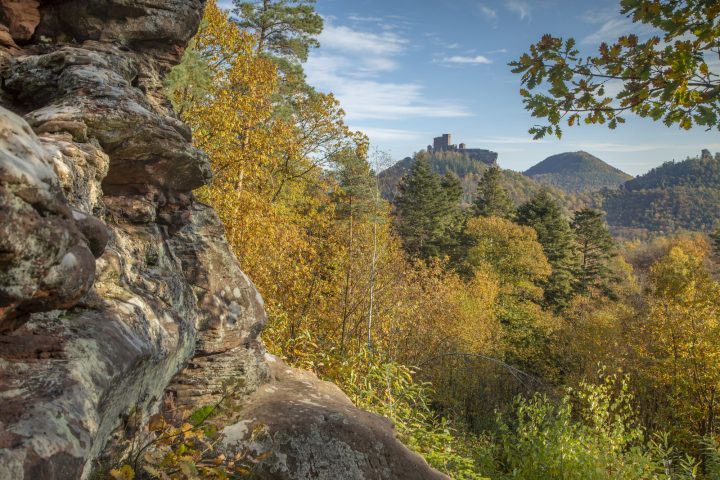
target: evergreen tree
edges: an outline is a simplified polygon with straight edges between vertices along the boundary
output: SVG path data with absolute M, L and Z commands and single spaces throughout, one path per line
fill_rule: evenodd
M 599 211 L 588 208 L 575 212 L 572 225 L 578 252 L 577 278 L 576 289 L 577 293 L 586 293 L 590 287 L 599 288 L 607 292 L 611 273 L 608 263 L 610 259 L 614 255 L 615 243 L 603 220 L 603 213 Z
M 710 237 L 713 252 L 717 257 L 720 257 L 720 227 L 718 227 L 709 235 Z
M 402 180 L 399 186 L 399 194 L 396 201 L 397 213 L 396 225 L 406 250 L 410 256 L 423 259 L 448 255 L 457 235 L 461 219 L 460 200 L 462 189 L 456 177 L 449 175 L 441 177 L 433 172 L 425 154 L 420 154 L 416 158 L 411 170 Z
M 207 61 L 197 49 L 195 40 L 192 40 L 185 51 L 181 63 L 175 66 L 166 76 L 164 80 L 165 91 L 173 104 L 175 112 L 182 118 L 191 106 L 200 102 L 207 96 L 210 89 L 211 75 L 211 70 Z
M 573 286 L 575 282 L 574 272 L 575 268 L 572 231 L 569 222 L 565 219 L 559 206 L 550 195 L 548 190 L 543 188 L 528 202 L 520 206 L 517 211 L 517 220 L 519 224 L 533 227 L 538 235 L 538 239 L 551 266 L 553 271 L 544 286 L 546 304 L 557 310 L 561 310 L 567 306 L 573 294 Z
M 310 49 L 320 47 L 317 37 L 323 30 L 323 18 L 314 11 L 315 0 L 258 0 L 248 1 L 234 0 L 235 9 L 233 11 L 238 18 L 237 22 L 239 27 L 253 34 L 257 40 L 256 51 L 270 58 L 278 65 L 281 78 L 281 94 L 286 98 L 299 91 L 312 92 L 311 88 L 306 84 L 302 64 L 307 61 Z
M 478 185 L 477 194 L 474 206 L 475 213 L 479 216 L 487 217 L 494 216 L 509 219 L 513 216 L 515 207 L 506 190 L 502 184 L 502 172 L 497 166 L 493 166 L 483 175 Z

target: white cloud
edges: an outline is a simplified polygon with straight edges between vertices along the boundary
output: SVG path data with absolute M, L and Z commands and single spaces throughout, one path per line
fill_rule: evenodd
M 482 55 L 472 56 L 463 56 L 458 55 L 454 56 L 443 58 L 436 61 L 436 63 L 448 64 L 461 65 L 472 65 L 493 64 L 492 60 Z
M 581 42 L 585 44 L 596 44 L 613 40 L 632 31 L 632 22 L 630 19 L 623 17 L 611 19 L 602 24 L 599 30 L 585 37 Z
M 344 26 L 338 26 L 327 20 L 324 32 L 320 37 L 321 48 L 312 52 L 305 67 L 308 83 L 323 91 L 334 93 L 346 112 L 348 121 L 376 119 L 395 119 L 411 117 L 443 118 L 471 116 L 464 106 L 425 98 L 423 86 L 417 83 L 393 82 L 383 80 L 388 73 L 399 69 L 398 59 L 409 47 L 409 41 L 399 34 L 385 31 L 380 33 Z
M 336 26 L 328 23 L 319 37 L 321 47 L 326 47 L 330 49 L 351 53 L 368 53 L 387 56 L 395 55 L 403 51 L 409 42 L 395 33 L 389 32 L 375 33 L 357 30 L 344 26 Z
M 317 69 L 308 69 L 308 77 L 310 84 L 320 86 L 323 90 L 332 91 L 340 101 L 350 121 L 373 119 L 379 120 L 396 119 L 411 117 L 440 118 L 466 117 L 470 115 L 463 106 L 429 101 L 424 98 L 423 93 L 424 88 L 420 85 L 409 83 L 393 83 L 347 77 L 326 70 L 319 75 Z
M 686 150 L 690 151 L 699 150 L 698 145 L 658 144 L 660 143 L 644 144 L 627 144 L 605 143 L 576 143 L 566 145 L 575 148 L 579 148 L 590 151 L 606 152 L 629 153 L 656 151 L 681 150 Z M 713 149 L 720 148 L 720 144 L 713 144 L 702 147 Z
M 509 136 L 494 136 L 471 139 L 469 141 L 476 145 L 490 144 L 507 145 L 532 144 L 550 143 L 546 140 L 533 140 L 529 134 L 528 136 L 517 137 Z
M 592 13 L 588 12 L 582 17 L 585 22 L 596 24 L 600 24 L 600 28 L 594 32 L 582 39 L 582 44 L 590 44 L 597 45 L 603 42 L 611 42 L 616 40 L 623 35 L 628 35 L 632 33 L 640 37 L 646 37 L 658 32 L 651 26 L 641 23 L 634 23 L 632 19 L 618 13 L 611 13 L 607 10 Z
M 531 17 L 531 8 L 530 4 L 526 1 L 522 0 L 505 0 L 505 8 L 512 12 L 517 14 L 521 20 L 530 19 Z
M 596 8 L 589 10 L 585 11 L 581 17 L 580 17 L 582 21 L 592 24 L 602 24 L 610 20 L 619 16 L 619 12 L 618 8 L 613 7 L 611 8 Z
M 360 130 L 373 140 L 390 141 L 418 141 L 428 136 L 426 134 L 419 132 L 397 129 L 378 128 L 374 127 L 353 126 L 353 130 Z
M 366 22 L 379 23 L 383 21 L 383 18 L 379 17 L 353 15 L 352 15 L 348 17 L 349 20 L 357 22 Z
M 481 14 L 490 20 L 495 20 L 498 16 L 497 11 L 481 3 L 478 3 L 477 6 Z

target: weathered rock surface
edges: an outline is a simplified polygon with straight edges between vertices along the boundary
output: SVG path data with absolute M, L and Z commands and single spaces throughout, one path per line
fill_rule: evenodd
M 203 9 L 200 1 L 11 2 L 0 2 L 6 26 L 17 46 L 1 54 L 2 104 L 25 119 L 0 109 L 0 399 L 0 479 L 73 479 L 86 477 L 109 440 L 119 445 L 160 406 L 169 386 L 179 402 L 200 405 L 218 398 L 220 382 L 241 377 L 246 391 L 252 392 L 266 377 L 262 345 L 257 338 L 266 319 L 255 288 L 240 270 L 225 241 L 222 225 L 211 209 L 193 200 L 190 191 L 210 178 L 205 155 L 191 146 L 189 130 L 175 117 L 162 94 L 161 78 L 197 27 Z M 42 15 L 31 22 L 33 8 Z
M 204 154 L 192 146 L 190 130 L 176 118 L 162 92 L 162 78 L 199 26 L 204 0 L 0 0 L 0 367 L 0 480 L 86 479 L 102 453 L 124 454 L 124 447 L 169 395 L 176 404 L 194 408 L 217 402 L 227 384 L 239 385 L 239 401 L 247 396 L 247 419 L 272 426 L 278 457 L 262 465 L 267 478 L 395 478 L 440 478 L 418 458 L 397 442 L 387 421 L 355 409 L 336 388 L 296 371 L 277 370 L 269 385 L 268 364 L 259 337 L 266 320 L 262 300 L 250 280 L 244 275 L 226 242 L 223 227 L 213 209 L 195 200 L 191 190 L 207 182 L 211 174 Z M 332 472 L 349 472 L 347 476 L 331 477 Z M 285 393 L 273 399 L 272 389 Z M 287 411 L 273 421 L 273 413 Z
M 93 282 L 95 273 L 95 259 L 62 192 L 48 154 L 27 124 L 19 116 L 0 108 L 0 333 L 12 331 L 23 323 L 28 313 L 70 307 L 88 292 Z M 108 239 L 96 238 L 95 251 L 100 255 Z M 88 231 L 94 227 L 100 232 L 103 226 L 89 220 L 85 222 Z
M 304 479 L 331 480 L 341 479 L 346 480 L 382 479 L 393 480 L 442 479 L 449 478 L 431 469 L 421 457 L 411 452 L 396 439 L 392 425 L 387 419 L 355 408 L 347 396 L 334 384 L 318 380 L 314 374 L 289 367 L 271 355 L 267 355 L 272 379 L 256 391 L 247 401 L 241 413 L 243 420 L 224 429 L 224 447 L 230 455 L 240 449 L 250 449 L 255 457 L 264 458 L 256 467 L 257 478 L 289 480 Z

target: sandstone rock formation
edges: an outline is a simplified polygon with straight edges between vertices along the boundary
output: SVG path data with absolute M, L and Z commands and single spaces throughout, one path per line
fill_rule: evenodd
M 348 399 L 334 387 L 274 362 L 272 378 L 259 336 L 266 321 L 262 300 L 250 280 L 242 273 L 225 240 L 223 227 L 213 210 L 195 200 L 191 191 L 207 182 L 211 175 L 205 156 L 192 146 L 190 130 L 176 118 L 162 92 L 162 77 L 178 59 L 200 22 L 204 0 L 0 0 L 0 355 L 0 480 L 88 478 L 100 454 L 111 444 L 119 447 L 112 452 L 121 456 L 124 437 L 134 435 L 169 395 L 181 404 L 196 408 L 217 401 L 226 382 L 241 383 L 248 423 L 262 421 L 272 430 L 276 454 L 261 467 L 266 478 L 440 478 L 419 458 L 397 442 L 387 421 L 353 408 Z M 237 425 L 229 427 L 228 449 L 244 441 Z M 271 395 L 275 387 L 284 394 Z M 287 415 L 274 416 L 282 408 Z
M 443 479 L 447 477 L 431 469 L 423 459 L 408 452 L 406 448 L 395 439 L 392 426 L 387 419 L 355 408 L 351 402 L 334 384 L 320 381 L 312 373 L 288 367 L 271 355 L 266 355 L 271 373 L 271 380 L 258 389 L 245 403 L 241 412 L 243 420 L 224 429 L 224 445 L 231 453 L 237 445 L 250 448 L 253 454 L 262 458 L 255 473 L 258 479 L 321 479 L 325 480 L 346 479 Z M 261 436 L 252 433 L 262 431 Z

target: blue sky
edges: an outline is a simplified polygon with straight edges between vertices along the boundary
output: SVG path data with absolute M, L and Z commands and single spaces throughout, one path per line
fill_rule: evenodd
M 551 155 L 566 151 L 586 150 L 634 176 L 666 161 L 698 154 L 703 147 L 720 152 L 720 133 L 697 129 L 687 132 L 635 117 L 614 132 L 599 126 L 566 129 L 562 140 L 533 141 L 526 130 L 536 122 L 524 109 L 519 95 L 520 79 L 509 71 L 507 63 L 517 58 L 544 33 L 575 37 L 582 48 L 592 53 L 600 41 L 609 41 L 627 32 L 648 33 L 619 14 L 618 0 L 317 0 L 316 9 L 325 19 L 325 29 L 320 38 L 321 47 L 313 51 L 305 67 L 309 83 L 322 91 L 334 93 L 343 104 L 349 125 L 368 134 L 374 145 L 388 152 L 398 160 L 426 146 L 439 134 L 452 132 L 455 143 L 464 142 L 470 147 L 490 149 L 499 152 L 499 163 L 504 168 L 523 170 Z

